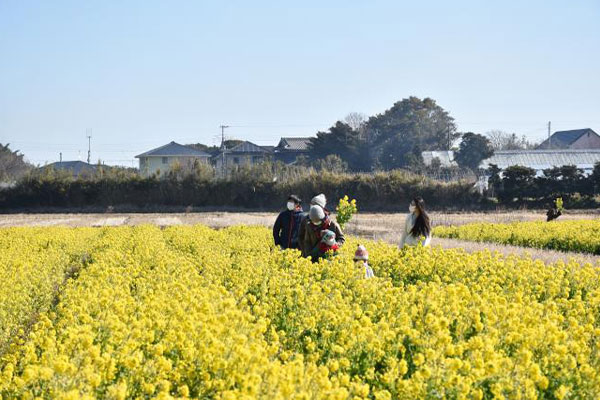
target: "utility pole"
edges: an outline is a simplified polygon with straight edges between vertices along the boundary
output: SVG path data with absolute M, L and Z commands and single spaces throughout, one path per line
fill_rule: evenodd
M 548 121 L 548 148 L 550 149 L 552 148 L 551 141 L 551 121 Z
M 89 134 L 85 136 L 88 138 L 88 150 L 87 163 L 90 164 L 91 158 L 91 133 L 92 129 L 91 128 L 85 133 L 89 133 Z
M 226 125 L 220 125 L 220 126 L 222 133 L 221 152 L 222 150 L 222 171 L 223 179 L 225 176 L 225 155 L 226 149 L 225 142 L 224 131 L 227 127 L 228 129 L 230 127 Z

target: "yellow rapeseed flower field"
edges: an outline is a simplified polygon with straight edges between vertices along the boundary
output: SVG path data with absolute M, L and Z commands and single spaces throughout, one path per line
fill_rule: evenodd
M 0 290 L 0 395 L 4 398 L 88 399 L 199 398 L 230 399 L 398 399 L 429 398 L 474 399 L 594 399 L 600 394 L 600 272 L 596 267 L 574 263 L 546 265 L 538 261 L 483 252 L 468 254 L 463 251 L 422 248 L 399 249 L 386 244 L 366 242 L 376 278 L 364 279 L 364 270 L 351 261 L 358 241 L 351 238 L 337 257 L 314 265 L 294 251 L 279 251 L 272 243 L 269 229 L 258 227 L 235 227 L 216 231 L 203 226 L 159 228 L 151 226 L 92 229 L 46 228 L 15 228 L 0 230 L 0 272 L 4 283 Z
M 477 223 L 458 226 L 439 226 L 434 229 L 434 236 L 472 241 L 496 243 L 553 250 L 583 252 L 595 254 L 600 254 L 600 220 L 576 220 L 578 221 L 528 222 L 516 222 L 507 224 L 493 223 Z

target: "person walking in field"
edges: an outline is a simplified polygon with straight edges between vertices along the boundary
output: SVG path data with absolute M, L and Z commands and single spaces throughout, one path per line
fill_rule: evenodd
M 299 239 L 302 243 L 302 255 L 305 257 L 311 257 L 315 248 L 320 244 L 324 231 L 332 231 L 335 235 L 334 240 L 338 248 L 342 247 L 345 242 L 345 237 L 338 223 L 332 220 L 322 207 L 319 205 L 312 205 L 309 212 L 309 222 L 306 224 L 304 232 L 304 237 Z
M 409 214 L 406 219 L 401 235 L 399 246 L 404 248 L 404 245 L 414 246 L 420 244 L 424 246 L 429 246 L 431 239 L 431 224 L 430 219 L 425 209 L 425 204 L 423 198 L 419 196 L 413 199 L 409 207 Z
M 301 222 L 298 234 L 300 251 L 301 250 L 306 258 L 307 257 L 306 252 L 312 251 L 313 247 L 306 248 L 304 241 L 305 236 L 306 238 L 306 230 L 310 223 L 310 219 L 307 212 L 304 218 Z M 311 199 L 309 207 L 316 205 L 320 206 L 324 210 L 326 214 L 330 214 L 329 213 L 326 207 L 326 196 L 321 193 Z
M 354 258 L 355 263 L 359 263 L 364 270 L 365 274 L 365 279 L 373 278 L 375 276 L 373 271 L 371 267 L 369 266 L 368 261 L 369 257 L 367 249 L 363 245 L 359 245 L 355 253 Z
M 279 214 L 273 227 L 273 235 L 275 244 L 283 249 L 299 249 L 298 236 L 299 228 L 305 217 L 301 204 L 301 199 L 295 195 L 290 195 L 287 200 L 286 209 Z

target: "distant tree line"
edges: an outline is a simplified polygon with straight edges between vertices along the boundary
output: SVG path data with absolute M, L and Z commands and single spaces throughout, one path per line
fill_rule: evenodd
M 503 170 L 492 164 L 488 170 L 489 178 L 489 195 L 495 197 L 502 205 L 513 206 L 528 204 L 533 206 L 544 207 L 549 206 L 556 197 L 562 197 L 567 208 L 589 208 L 598 207 L 597 197 L 600 196 L 600 162 L 595 164 L 592 172 L 589 176 L 584 176 L 584 171 L 572 165 L 544 169 L 541 176 L 537 176 L 534 169 L 522 166 L 511 166 Z
M 472 189 L 472 184 L 468 182 L 443 183 L 400 170 L 375 173 L 337 173 L 268 162 L 251 167 L 238 168 L 225 178 L 217 178 L 204 167 L 192 171 L 174 170 L 162 177 L 143 178 L 136 174 L 130 175 L 122 171 L 111 170 L 83 177 L 76 177 L 49 169 L 29 174 L 14 186 L 0 191 L 0 209 L 15 210 L 65 208 L 103 210 L 135 209 L 158 210 L 162 207 L 203 207 L 265 209 L 273 210 L 281 208 L 290 193 L 298 194 L 304 199 L 309 199 L 319 192 L 327 193 L 329 198 L 334 199 L 350 194 L 358 201 L 362 210 L 369 211 L 383 210 L 404 211 L 411 200 L 417 194 L 426 198 L 429 206 L 435 209 L 469 209 L 485 207 L 486 200 Z
M 213 167 L 199 163 L 188 169 L 176 166 L 161 177 L 143 178 L 133 169 L 98 166 L 95 171 L 75 176 L 68 172 L 50 168 L 30 169 L 15 185 L 0 190 L 0 209 L 9 210 L 51 208 L 91 208 L 97 209 L 125 206 L 129 209 L 159 209 L 163 207 L 204 207 L 277 209 L 289 193 L 297 193 L 306 199 L 323 190 L 334 197 L 350 194 L 358 200 L 363 211 L 376 210 L 404 211 L 407 202 L 415 195 L 422 195 L 434 209 L 490 209 L 499 206 L 510 208 L 528 206 L 537 208 L 546 207 L 557 197 L 563 197 L 566 208 L 585 208 L 598 207 L 597 199 L 600 194 L 600 163 L 595 165 L 592 175 L 584 176 L 583 171 L 573 166 L 566 166 L 547 169 L 538 177 L 533 169 L 517 166 L 510 167 L 502 171 L 493 164 L 487 172 L 489 176 L 489 190 L 482 196 L 474 190 L 472 180 L 457 180 L 447 183 L 403 170 L 369 173 L 345 173 L 343 162 L 338 155 L 329 155 L 321 160 L 319 168 L 268 162 L 250 167 L 235 168 L 225 179 L 215 175 Z

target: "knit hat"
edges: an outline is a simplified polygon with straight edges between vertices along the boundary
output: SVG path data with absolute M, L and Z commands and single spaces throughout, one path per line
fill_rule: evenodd
M 311 203 L 311 205 L 317 205 L 323 208 L 324 210 L 326 207 L 326 198 L 324 194 L 320 194 L 312 198 Z
M 362 260 L 366 261 L 369 258 L 367 249 L 363 245 L 359 245 L 356 251 L 354 256 L 354 260 Z
M 309 213 L 309 217 L 311 221 L 315 222 L 323 220 L 325 217 L 325 213 L 323 209 L 323 208 L 318 205 L 312 205 L 310 208 Z
M 321 231 L 322 240 L 325 244 L 329 246 L 333 246 L 335 243 L 336 236 L 334 232 L 330 230 L 325 230 Z

